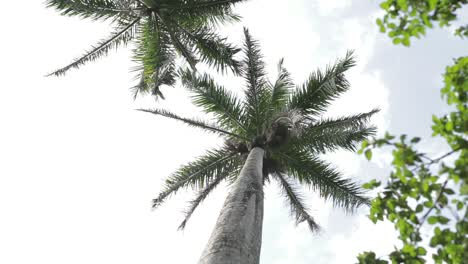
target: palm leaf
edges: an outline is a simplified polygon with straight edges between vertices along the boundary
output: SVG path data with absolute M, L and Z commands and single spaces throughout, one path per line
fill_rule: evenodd
M 189 187 L 197 189 L 205 188 L 219 175 L 227 175 L 241 165 L 241 161 L 239 159 L 240 155 L 234 152 L 229 151 L 226 147 L 221 149 L 213 150 L 209 151 L 204 155 L 198 158 L 194 161 L 180 168 L 174 173 L 166 179 L 164 189 L 159 194 L 157 198 L 153 200 L 153 208 L 155 208 L 162 204 L 169 196 L 176 193 L 180 188 Z
M 244 28 L 245 41 L 244 48 L 245 57 L 241 63 L 241 74 L 247 82 L 247 88 L 245 91 L 245 102 L 246 116 L 250 124 L 249 128 L 258 135 L 260 135 L 264 128 L 264 124 L 266 121 L 266 116 L 268 112 L 268 102 L 271 96 L 267 88 L 266 74 L 264 70 L 264 64 L 258 43 L 251 36 L 246 28 Z
M 140 18 L 136 18 L 131 22 L 127 24 L 119 26 L 117 31 L 111 35 L 111 37 L 104 40 L 100 42 L 96 45 L 93 48 L 77 59 L 75 59 L 72 63 L 49 74 L 47 76 L 55 75 L 58 76 L 65 74 L 69 70 L 73 68 L 78 68 L 82 65 L 90 61 L 93 61 L 108 54 L 109 51 L 117 48 L 128 43 L 134 37 L 137 23 L 140 21 Z
M 195 55 L 193 50 L 189 47 L 187 45 L 188 43 L 182 39 L 178 32 L 173 29 L 175 28 L 167 27 L 166 27 L 170 37 L 172 41 L 172 43 L 175 48 L 185 59 L 189 64 L 192 69 L 192 70 L 196 71 L 196 65 L 198 61 Z M 165 23 L 167 25 L 167 21 L 164 21 Z
M 316 232 L 320 229 L 318 224 L 315 221 L 311 215 L 307 212 L 308 210 L 304 204 L 302 195 L 299 192 L 299 187 L 290 180 L 286 179 L 286 178 L 282 173 L 278 172 L 273 174 L 278 181 L 283 194 L 286 198 L 290 207 L 291 215 L 295 217 L 296 225 L 305 221 L 308 224 L 309 228 L 312 232 Z
M 213 181 L 209 182 L 204 189 L 200 190 L 197 194 L 196 198 L 190 201 L 189 203 L 189 207 L 185 212 L 184 220 L 181 223 L 178 228 L 179 230 L 183 230 L 192 215 L 198 207 L 207 197 L 219 184 L 223 180 L 229 175 L 227 174 L 223 174 L 221 175 L 216 175 L 216 176 Z
M 232 6 L 237 3 L 241 2 L 246 0 L 211 1 L 178 1 L 168 0 L 160 4 L 164 8 L 168 9 L 171 17 L 180 22 L 179 24 L 185 27 L 192 28 L 197 28 L 201 26 L 206 26 L 211 28 L 218 25 L 227 23 L 240 21 L 240 16 L 232 13 Z
M 314 191 L 318 191 L 320 196 L 326 200 L 331 200 L 334 206 L 343 208 L 346 210 L 351 211 L 364 204 L 369 204 L 369 199 L 363 195 L 362 191 L 358 184 L 349 179 L 343 178 L 339 172 L 332 168 L 326 163 L 313 156 L 309 153 L 305 151 L 301 151 L 294 149 L 290 149 L 289 151 L 281 152 L 278 155 L 284 165 L 284 169 L 288 171 L 288 174 L 295 178 L 301 183 L 310 186 Z
M 182 122 L 190 126 L 200 128 L 205 130 L 211 132 L 215 133 L 221 136 L 228 136 L 241 139 L 246 141 L 246 138 L 240 135 L 235 134 L 217 127 L 217 125 L 208 123 L 208 122 L 202 120 L 189 118 L 181 117 L 169 111 L 161 109 L 155 109 L 151 110 L 143 109 L 138 109 L 138 111 L 146 112 L 161 116 L 168 118 L 177 120 Z
M 343 75 L 346 71 L 355 65 L 353 54 L 350 50 L 346 55 L 344 59 L 339 60 L 333 65 L 326 68 L 325 72 L 321 72 L 320 70 L 313 72 L 303 86 L 295 90 L 292 94 L 288 104 L 288 109 L 298 109 L 302 111 L 306 114 L 317 115 L 323 112 L 330 103 L 330 102 L 338 97 L 349 89 L 349 84 Z
M 294 86 L 292 79 L 289 72 L 283 67 L 284 59 L 281 59 L 278 64 L 277 69 L 278 67 L 278 74 L 277 78 L 275 82 L 271 87 L 271 105 L 274 110 L 281 110 L 287 102 L 290 92 Z
M 186 39 L 193 43 L 197 50 L 201 60 L 210 66 L 221 72 L 225 72 L 228 66 L 234 73 L 239 73 L 240 64 L 232 57 L 240 50 L 232 45 L 228 43 L 225 38 L 222 38 L 212 31 L 205 27 L 198 29 L 192 33 L 187 30 L 183 30 L 182 32 L 186 37 Z
M 149 93 L 165 99 L 160 90 L 160 86 L 165 85 L 172 86 L 175 82 L 176 75 L 175 70 L 175 55 L 170 45 L 170 41 L 164 30 L 159 24 L 158 20 L 154 15 L 148 19 L 139 27 L 138 36 L 136 40 L 136 46 L 133 59 L 139 65 L 133 69 L 138 72 L 139 83 L 132 88 L 134 92 L 134 99 L 139 94 Z
M 129 9 L 123 9 L 118 6 L 114 1 L 106 0 L 48 0 L 46 4 L 48 8 L 55 8 L 61 15 L 70 16 L 78 16 L 82 18 L 103 19 L 113 18 L 118 15 L 122 12 L 129 12 Z
M 214 113 L 220 125 L 230 130 L 239 134 L 246 133 L 247 131 L 246 125 L 243 119 L 244 114 L 241 103 L 236 97 L 235 95 L 228 91 L 223 87 L 216 84 L 212 78 L 206 74 L 198 76 L 194 73 L 187 71 L 181 71 L 180 74 L 182 83 L 194 93 L 193 99 L 193 103 L 197 106 L 201 107 L 206 113 Z
M 352 151 L 356 151 L 356 145 L 370 136 L 374 135 L 376 131 L 376 128 L 372 126 L 368 126 L 368 121 L 372 115 L 379 111 L 375 109 L 369 112 L 350 116 L 332 119 L 326 119 L 307 125 L 301 132 L 299 136 L 291 141 L 292 145 L 309 149 L 313 153 L 324 153 L 327 151 L 334 151 L 341 148 Z

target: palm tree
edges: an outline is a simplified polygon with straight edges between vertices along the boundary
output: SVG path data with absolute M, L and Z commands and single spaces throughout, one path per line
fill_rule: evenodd
M 238 21 L 240 17 L 232 13 L 232 6 L 236 3 L 246 0 L 48 0 L 46 5 L 59 11 L 61 15 L 75 16 L 97 20 L 110 20 L 114 26 L 114 32 L 107 38 L 101 41 L 71 63 L 49 74 L 58 76 L 64 74 L 72 68 L 77 68 L 86 63 L 107 55 L 110 50 L 126 45 L 133 40 L 136 45 L 133 53 L 134 60 L 138 65 L 134 70 L 138 72 L 139 83 L 133 87 L 135 97 L 141 93 L 150 93 L 157 97 L 164 98 L 160 90 L 161 85 L 167 85 L 171 86 L 175 83 L 176 75 L 175 59 L 177 54 L 181 55 L 194 70 L 198 61 L 202 61 L 224 73 L 228 68 L 237 73 L 239 64 L 233 57 L 239 50 L 217 34 L 212 29 L 218 24 L 227 22 Z
M 263 216 L 263 186 L 265 182 L 276 181 L 289 205 L 296 223 L 306 222 L 313 232 L 320 227 L 309 213 L 300 190 L 300 185 L 307 186 L 334 205 L 351 212 L 358 207 L 369 202 L 356 182 L 345 178 L 329 164 L 319 158 L 319 154 L 340 149 L 355 150 L 356 144 L 375 133 L 375 128 L 368 125 L 369 118 L 378 110 L 337 118 L 320 118 L 332 100 L 348 90 L 349 84 L 343 74 L 355 64 L 352 53 L 348 52 L 345 57 L 322 71 L 316 70 L 302 86 L 295 88 L 282 60 L 278 64 L 279 75 L 274 83 L 268 82 L 258 44 L 245 29 L 244 57 L 241 63 L 241 75 L 247 83 L 244 98 L 240 99 L 217 83 L 208 74 L 198 75 L 187 70 L 181 72 L 183 84 L 193 93 L 193 102 L 207 113 L 214 115 L 217 125 L 198 119 L 184 118 L 166 110 L 156 109 L 142 111 L 177 120 L 219 135 L 225 138 L 225 143 L 222 147 L 214 149 L 179 169 L 165 181 L 164 189 L 154 201 L 154 207 L 157 207 L 182 188 L 191 187 L 198 191 L 197 196 L 190 203 L 180 227 L 184 228 L 194 211 L 207 196 L 223 181 L 231 183 L 232 187 L 226 199 L 213 232 L 199 262 L 205 264 L 239 263 L 246 264 L 258 263 L 260 254 Z

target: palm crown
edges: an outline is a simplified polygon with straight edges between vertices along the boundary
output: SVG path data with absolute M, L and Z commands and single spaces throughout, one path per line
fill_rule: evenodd
M 322 153 L 339 149 L 355 150 L 355 145 L 375 132 L 375 128 L 367 124 L 369 119 L 377 110 L 349 116 L 331 119 L 320 118 L 332 100 L 349 89 L 349 85 L 343 74 L 355 64 L 352 53 L 348 52 L 345 57 L 322 71 L 318 70 L 312 73 L 303 85 L 295 88 L 290 77 L 281 60 L 278 66 L 278 76 L 274 84 L 267 80 L 262 59 L 258 45 L 245 29 L 244 59 L 240 62 L 241 76 L 246 80 L 245 95 L 243 100 L 216 83 L 206 74 L 199 76 L 187 70 L 181 72 L 183 82 L 193 93 L 193 102 L 207 113 L 213 113 L 218 125 L 201 120 L 181 117 L 168 111 L 157 109 L 144 111 L 181 121 L 185 123 L 217 134 L 225 138 L 224 146 L 209 151 L 204 155 L 180 168 L 166 180 L 164 189 L 154 201 L 154 207 L 158 206 L 181 188 L 191 187 L 197 190 L 199 194 L 191 202 L 180 228 L 184 228 L 189 218 L 197 207 L 221 181 L 233 182 L 237 177 L 250 149 L 261 146 L 265 151 L 263 166 L 263 181 L 276 180 L 290 206 L 292 215 L 298 223 L 306 221 L 311 230 L 315 230 L 319 227 L 308 211 L 298 187 L 302 184 L 319 193 L 322 198 L 332 201 L 334 205 L 351 211 L 368 201 L 357 184 L 350 179 L 346 179 L 329 164 L 316 156 Z
M 133 56 L 138 66 L 134 70 L 138 72 L 139 83 L 133 88 L 135 97 L 140 93 L 149 93 L 163 98 L 160 88 L 161 85 L 174 85 L 176 76 L 175 59 L 177 54 L 181 55 L 194 70 L 198 61 L 202 61 L 223 72 L 228 69 L 238 72 L 238 62 L 231 57 L 239 50 L 227 42 L 212 30 L 215 24 L 239 20 L 238 16 L 232 13 L 232 5 L 245 0 L 48 0 L 47 5 L 56 9 L 63 15 L 76 16 L 98 20 L 111 20 L 116 30 L 107 38 L 101 41 L 70 64 L 51 73 L 48 75 L 61 75 L 72 69 L 99 58 L 107 54 L 110 50 L 127 44 L 133 40 L 136 45 Z

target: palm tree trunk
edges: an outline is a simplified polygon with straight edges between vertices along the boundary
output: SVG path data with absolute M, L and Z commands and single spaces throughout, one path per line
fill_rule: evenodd
M 264 202 L 262 172 L 264 149 L 256 147 L 251 150 L 238 178 L 236 180 L 231 191 L 228 195 L 219 216 L 215 227 L 198 263 L 199 264 L 259 264 L 262 234 L 263 210 Z

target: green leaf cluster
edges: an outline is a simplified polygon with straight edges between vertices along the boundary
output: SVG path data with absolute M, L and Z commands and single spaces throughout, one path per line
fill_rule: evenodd
M 467 65 L 468 61 L 466 57 L 455 60 L 454 65 L 447 67 L 444 80 L 445 85 L 440 92 L 448 104 L 454 106 L 454 111 L 441 117 L 434 117 L 433 135 L 444 139 L 451 150 L 436 158 L 431 158 L 426 154 L 418 150 L 417 145 L 421 139 L 417 137 L 408 140 L 407 135 L 402 135 L 398 138 L 387 133 L 383 138 L 363 142 L 359 152 L 365 154 L 367 158 L 371 158 L 372 149 L 384 147 L 391 147 L 393 151 L 392 171 L 388 180 L 379 194 L 372 202 L 369 218 L 374 222 L 387 220 L 393 223 L 403 246 L 390 253 L 385 259 L 376 258 L 374 252 L 365 252 L 358 256 L 359 263 L 426 263 L 429 247 L 433 248 L 432 259 L 434 263 L 464 264 L 468 259 L 468 152 L 467 146 L 468 126 L 468 114 L 467 110 L 468 94 Z M 367 189 L 377 189 L 382 183 L 372 180 L 362 186 Z M 448 157 L 455 158 L 454 162 L 444 162 Z M 428 234 L 422 230 L 430 230 Z
M 392 39 L 394 44 L 401 44 L 409 47 L 411 38 L 415 37 L 418 38 L 425 35 L 427 28 L 433 28 L 433 23 L 437 23 L 439 27 L 447 27 L 452 22 L 457 19 L 457 11 L 467 4 L 468 0 L 386 0 L 381 2 L 380 6 L 385 12 L 384 16 L 375 20 L 381 32 L 387 34 Z M 468 37 L 468 28 L 466 25 L 458 28 L 454 34 L 461 37 Z

